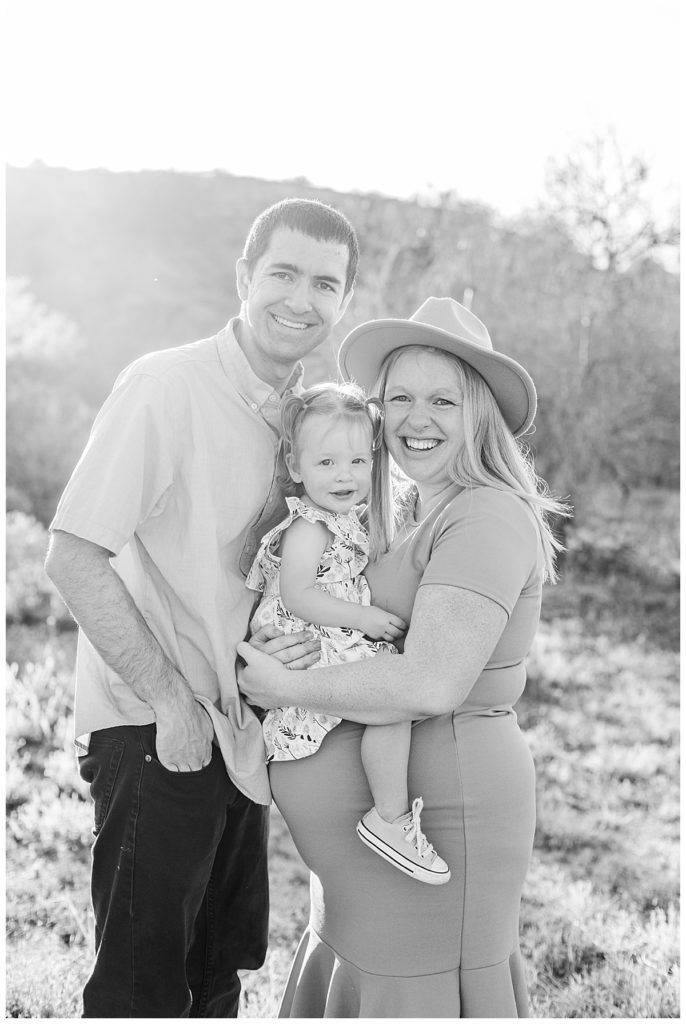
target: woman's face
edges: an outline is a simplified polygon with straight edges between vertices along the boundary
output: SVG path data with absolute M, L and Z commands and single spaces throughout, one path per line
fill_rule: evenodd
M 405 474 L 417 483 L 422 501 L 437 494 L 452 482 L 448 469 L 464 442 L 463 397 L 457 368 L 453 360 L 439 352 L 425 350 L 402 353 L 389 371 L 384 397 L 385 415 L 385 442 L 392 457 Z

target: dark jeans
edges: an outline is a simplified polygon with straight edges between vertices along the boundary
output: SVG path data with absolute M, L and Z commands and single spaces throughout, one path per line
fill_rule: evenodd
M 268 892 L 267 859 L 268 808 L 250 802 L 229 780 L 221 754 L 215 746 L 211 764 L 197 772 L 179 773 L 167 771 L 156 758 L 154 725 L 109 728 L 92 733 L 89 753 L 79 759 L 81 777 L 90 784 L 95 816 L 92 858 L 92 896 L 95 918 L 96 963 L 84 990 L 84 1017 L 237 1017 L 240 987 L 237 969 L 258 969 L 263 962 L 267 944 Z

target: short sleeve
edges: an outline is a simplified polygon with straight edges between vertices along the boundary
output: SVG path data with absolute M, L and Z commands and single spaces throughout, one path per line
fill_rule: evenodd
M 540 539 L 535 519 L 523 500 L 514 495 L 491 488 L 480 488 L 463 492 L 449 504 L 437 521 L 430 557 L 419 586 L 434 584 L 457 586 L 482 595 L 502 606 L 509 616 L 522 592 L 531 586 L 540 586 L 542 568 Z
M 169 414 L 164 384 L 155 376 L 124 371 L 96 418 L 86 447 L 63 493 L 50 529 L 63 530 L 102 546 L 116 555 L 132 537 L 137 527 L 159 511 L 174 477 L 172 452 L 174 443 L 174 417 Z
M 298 497 L 289 497 L 285 499 L 293 518 L 300 517 L 311 523 L 322 521 L 329 531 L 347 545 L 358 549 L 367 558 L 369 550 L 368 534 L 360 522 L 354 509 L 346 514 L 334 513 L 311 506 Z

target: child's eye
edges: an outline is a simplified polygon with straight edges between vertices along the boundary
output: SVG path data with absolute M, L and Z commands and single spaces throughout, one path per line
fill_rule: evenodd
M 353 460 L 354 464 L 367 464 L 368 461 L 369 460 L 363 457 L 358 457 Z
M 395 403 L 400 402 L 405 402 L 409 401 L 409 397 L 403 394 L 399 394 L 392 397 L 386 400 L 386 401 Z
M 325 459 L 320 460 L 320 465 L 327 466 L 329 466 L 333 464 L 333 460 L 329 458 L 325 458 Z

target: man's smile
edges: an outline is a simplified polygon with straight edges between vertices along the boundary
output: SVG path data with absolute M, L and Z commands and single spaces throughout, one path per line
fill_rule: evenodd
M 282 326 L 296 330 L 305 330 L 313 325 L 308 323 L 293 321 L 273 313 L 271 315 L 275 322 Z

